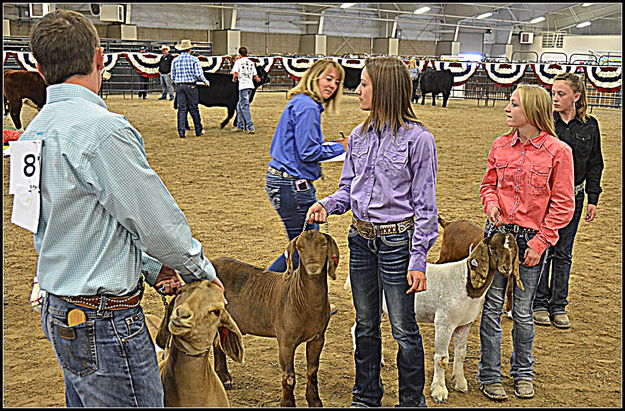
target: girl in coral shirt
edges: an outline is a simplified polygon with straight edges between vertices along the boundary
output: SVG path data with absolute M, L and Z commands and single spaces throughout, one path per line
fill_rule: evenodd
M 480 187 L 480 197 L 488 218 L 486 230 L 488 234 L 497 231 L 514 233 L 519 247 L 520 275 L 524 291 L 515 286 L 512 311 L 513 321 L 513 351 L 510 362 L 515 395 L 520 398 L 531 398 L 535 395 L 532 383 L 534 360 L 532 354 L 534 331 L 532 304 L 539 281 L 546 247 L 557 242 L 559 229 L 566 226 L 571 219 L 575 208 L 573 185 L 573 160 L 571 148 L 556 137 L 553 124 L 553 106 L 548 92 L 538 85 L 519 85 L 512 94 L 509 105 L 505 107 L 507 125 L 512 128 L 509 133 L 496 139 L 493 143 L 488 156 L 486 172 Z M 483 393 L 489 398 L 495 400 L 505 400 L 507 395 L 502 384 L 501 359 L 501 341 L 502 333 L 500 321 L 508 279 L 497 272 L 485 299 L 480 328 L 481 356 L 478 366 L 478 377 Z

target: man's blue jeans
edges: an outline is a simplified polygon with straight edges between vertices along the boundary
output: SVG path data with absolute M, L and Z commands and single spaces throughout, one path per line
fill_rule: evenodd
M 193 120 L 196 135 L 200 135 L 203 130 L 198 106 L 199 102 L 199 91 L 197 85 L 193 84 L 177 84 L 176 88 L 178 112 L 177 119 L 178 136 L 185 136 L 185 125 L 187 121 L 187 112 L 189 112 Z
M 104 311 L 92 310 L 76 306 L 48 293 L 41 310 L 41 323 L 44 334 L 51 343 L 64 375 L 67 407 L 164 407 L 164 395 L 154 346 L 148 332 L 141 306 L 122 310 L 110 310 Z M 72 327 L 67 327 L 67 313 L 74 308 L 79 308 L 87 315 L 87 321 Z
M 355 384 L 352 390 L 352 405 L 359 406 L 380 407 L 383 394 L 383 388 L 380 376 L 381 348 L 381 330 L 380 325 L 382 306 L 382 290 L 386 299 L 393 337 L 398 343 L 397 363 L 399 383 L 399 406 L 425 406 L 426 402 L 423 393 L 425 379 L 424 364 L 424 353 L 421 336 L 414 311 L 414 293 L 406 294 L 409 287 L 406 277 L 407 275 L 413 231 L 409 230 L 400 234 L 388 235 L 369 240 L 362 237 L 354 227 L 350 226 L 348 237 L 348 244 L 350 252 L 350 277 L 352 293 L 356 314 L 355 341 Z
M 516 380 L 532 380 L 534 359 L 532 354 L 534 335 L 534 325 L 532 304 L 539 281 L 545 258 L 544 252 L 538 264 L 532 267 L 520 266 L 519 274 L 524 288 L 524 292 L 515 285 L 513 296 L 513 304 L 512 308 L 513 322 L 512 334 L 513 350 L 510 360 L 510 375 Z M 500 324 L 508 278 L 496 272 L 492 283 L 486 294 L 480 325 L 480 341 L 481 357 L 478 363 L 478 379 L 481 384 L 489 384 L 502 382 L 503 376 L 501 369 L 501 352 L 502 330 Z M 515 234 L 519 250 L 519 262 L 523 264 L 525 251 L 528 247 L 527 242 L 536 234 Z
M 170 74 L 169 73 L 167 74 L 160 74 L 160 82 L 162 89 L 162 93 L 161 98 L 166 98 L 169 93 L 169 97 L 172 101 L 174 98 L 174 93 L 173 82 Z
M 274 175 L 268 172 L 266 176 L 266 184 L 265 189 L 272 205 L 277 212 L 284 223 L 289 241 L 293 239 L 303 232 L 306 219 L 305 219 L 308 209 L 317 201 L 316 196 L 316 189 L 311 181 L 307 182 L 309 187 L 307 190 L 297 191 L 295 183 L 296 179 L 292 178 L 285 178 Z M 282 253 L 271 265 L 268 269 L 275 272 L 286 272 L 286 258 Z M 306 224 L 306 230 L 318 230 L 320 226 L 316 223 L 311 224 Z M 293 264 L 294 270 L 298 265 L 299 258 L 296 251 L 293 257 Z
M 236 127 L 240 129 L 245 130 L 254 131 L 254 124 L 252 120 L 250 106 L 250 95 L 255 90 L 251 88 L 249 89 L 245 89 L 239 90 L 239 95 L 238 102 L 236 107 L 237 113 L 237 122 Z
M 569 281 L 572 262 L 572 255 L 574 240 L 576 235 L 583 210 L 584 200 L 584 192 L 583 190 L 574 197 L 576 206 L 572 219 L 568 225 L 558 231 L 559 239 L 555 246 L 549 247 L 547 257 L 533 304 L 533 310 L 536 311 L 542 310 L 547 311 L 552 315 L 559 314 L 566 314 L 566 309 L 569 285 Z M 551 279 L 549 279 L 549 273 L 551 267 Z

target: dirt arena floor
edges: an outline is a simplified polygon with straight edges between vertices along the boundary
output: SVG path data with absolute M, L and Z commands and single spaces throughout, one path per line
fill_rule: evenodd
M 618 407 L 622 405 L 622 308 L 621 285 L 622 169 L 621 110 L 593 109 L 601 127 L 605 168 L 597 219 L 591 223 L 581 222 L 575 245 L 568 307 L 572 324 L 568 330 L 537 326 L 534 347 L 536 397 L 525 401 L 514 397 L 511 377 L 503 379 L 511 399 L 498 405 L 481 395 L 476 375 L 479 352 L 479 318 L 472 327 L 465 368 L 470 390 L 466 395 L 452 390 L 450 357 L 447 375 L 449 403 L 438 405 L 431 400 L 429 387 L 433 370 L 433 325 L 421 324 L 426 358 L 426 393 L 428 407 Z M 176 114 L 169 101 L 158 101 L 155 93 L 146 100 L 113 96 L 105 100 L 112 111 L 125 115 L 144 137 L 148 159 L 184 212 L 197 239 L 202 242 L 208 257 L 227 256 L 266 268 L 288 244 L 284 228 L 263 189 L 272 135 L 286 101 L 284 92 L 258 93 L 251 109 L 257 131 L 255 135 L 232 133 L 229 128 L 218 129 L 226 109 L 200 107 L 206 135 L 179 139 L 176 132 Z M 4 158 L 4 217 L 3 306 L 4 312 L 3 405 L 7 407 L 64 407 L 63 377 L 51 347 L 40 329 L 39 317 L 28 304 L 37 258 L 30 233 L 10 223 L 12 197 L 8 195 L 8 158 Z M 429 97 L 425 106 L 415 106 L 417 115 L 435 135 L 439 162 L 437 197 L 439 211 L 448 221 L 465 218 L 483 226 L 485 219 L 479 199 L 479 187 L 492 140 L 508 130 L 504 123 L 503 101 L 488 107 L 478 106 L 476 101 L 450 100 L 448 108 L 431 107 Z M 330 281 L 329 295 L 340 311 L 331 318 L 321 359 L 319 375 L 320 396 L 325 407 L 349 407 L 354 379 L 354 369 L 350 331 L 355 316 L 350 293 L 342 288 L 348 271 L 347 233 L 351 214 L 330 217 L 328 230 L 340 246 L 341 258 L 335 281 Z M 276 340 L 245 335 L 245 365 L 230 363 L 235 387 L 228 394 L 232 407 L 273 407 L 279 405 L 281 390 Z M 323 114 L 323 130 L 326 140 L 337 138 L 340 132 L 347 134 L 366 117 L 353 94 L 342 101 L 340 115 Z M 382 404 L 389 407 L 398 403 L 396 346 L 387 319 L 383 324 L 383 351 L 387 362 L 382 371 L 385 393 Z M 316 182 L 319 199 L 336 190 L 342 163 L 323 164 L 324 178 Z M 295 391 L 298 406 L 305 406 L 305 349 L 301 345 L 296 352 L 297 385 Z M 503 317 L 502 369 L 508 374 L 511 349 L 511 321 Z M 160 296 L 150 287 L 143 300 L 145 311 L 160 316 L 165 312 Z M 440 235 L 427 260 L 434 263 L 440 250 Z M 21 115 L 27 124 L 36 112 L 27 106 Z M 13 125 L 9 118 L 4 118 L 4 127 Z

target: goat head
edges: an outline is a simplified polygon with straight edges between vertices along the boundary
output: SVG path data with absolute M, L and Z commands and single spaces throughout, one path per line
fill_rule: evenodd
M 501 233 L 495 233 L 492 237 L 490 244 L 490 247 L 492 255 L 491 262 L 492 268 L 496 270 L 506 277 L 514 279 L 518 288 L 524 291 L 524 287 L 520 279 L 519 266 L 519 248 L 514 236 L 509 233 L 505 234 Z M 513 283 L 509 282 L 510 286 Z
M 293 274 L 293 257 L 296 250 L 298 251 L 300 263 L 300 267 L 305 266 L 307 275 L 315 275 L 324 274 L 324 268 L 327 273 L 332 279 L 336 279 L 336 270 L 339 260 L 339 250 L 335 241 L 330 235 L 322 233 L 316 230 L 307 230 L 296 237 L 290 242 L 286 249 L 287 255 L 287 269 L 283 276 L 284 280 L 288 280 Z
M 200 354 L 209 350 L 213 344 L 219 344 L 224 352 L 237 362 L 242 363 L 244 351 L 241 332 L 229 313 L 225 309 L 225 302 L 223 293 L 218 286 L 208 281 L 194 281 L 182 287 L 170 303 L 164 319 L 161 323 L 156 340 L 160 348 L 165 348 L 170 337 L 175 337 L 177 346 L 186 353 L 192 355 Z

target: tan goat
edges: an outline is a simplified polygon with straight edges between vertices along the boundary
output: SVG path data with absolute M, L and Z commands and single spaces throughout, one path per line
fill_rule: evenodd
M 295 398 L 293 392 L 295 384 L 294 356 L 296 349 L 301 343 L 306 342 L 307 374 L 306 399 L 310 407 L 321 407 L 323 402 L 319 399 L 317 377 L 320 357 L 330 316 L 327 276 L 335 279 L 335 271 L 338 264 L 339 251 L 336 243 L 332 237 L 315 230 L 307 230 L 291 241 L 287 248 L 287 271 L 282 274 L 269 271 L 228 258 L 219 258 L 211 261 L 224 285 L 227 302 L 226 308 L 238 325 L 242 333 L 277 338 L 279 349 L 279 361 L 282 372 L 282 397 L 279 406 L 295 406 Z M 231 379 L 224 354 L 216 347 L 215 352 L 215 369 L 227 389 L 231 384 Z M 296 248 L 299 254 L 299 267 L 294 271 L 292 258 Z
M 164 390 L 164 406 L 169 407 L 229 407 L 229 402 L 223 385 L 210 362 L 208 354 L 212 345 L 217 346 L 240 364 L 243 360 L 244 351 L 241 332 L 225 308 L 224 295 L 218 286 L 207 281 L 195 281 L 182 287 L 169 305 L 163 321 L 152 315 L 146 314 L 146 318 L 150 332 L 159 347 L 166 349 L 164 359 L 159 354 L 159 367 Z M 159 331 L 154 335 L 157 326 Z
M 474 248 L 484 238 L 484 230 L 480 227 L 469 220 L 463 219 L 451 222 L 446 222 L 442 217 L 438 216 L 438 222 L 444 229 L 439 257 L 437 264 L 458 261 L 468 257 L 470 248 Z M 509 280 L 506 291 L 506 301 L 504 309 L 506 313 L 510 313 L 513 299 L 512 296 L 514 283 Z M 518 276 L 515 280 L 518 287 L 522 290 L 524 289 Z

